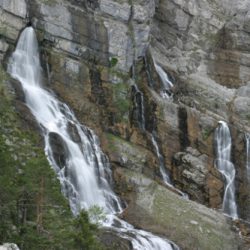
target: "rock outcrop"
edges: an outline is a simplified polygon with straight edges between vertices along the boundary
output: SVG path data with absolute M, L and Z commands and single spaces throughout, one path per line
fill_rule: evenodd
M 209 206 L 218 208 L 222 195 L 220 182 L 221 177 L 211 171 L 216 172 L 213 166 L 214 153 L 212 136 L 218 120 L 225 120 L 229 122 L 233 139 L 233 160 L 236 166 L 237 175 L 236 180 L 237 196 L 239 201 L 248 196 L 241 188 L 246 185 L 244 177 L 246 159 L 244 141 L 244 133 L 249 132 L 249 104 L 247 93 L 249 78 L 249 58 L 248 19 L 247 2 L 238 1 L 233 5 L 226 1 L 188 1 L 170 1 L 166 2 L 160 1 L 156 7 L 156 13 L 153 24 L 151 50 L 155 60 L 163 66 L 167 72 L 174 75 L 176 79 L 176 103 L 181 103 L 187 111 L 187 130 L 186 136 L 189 140 L 189 146 L 198 149 L 200 153 L 208 156 L 210 163 L 205 167 L 209 172 L 202 185 L 204 189 L 208 182 L 213 191 L 209 191 L 208 200 L 202 198 L 205 205 L 209 199 Z M 245 207 L 242 202 L 239 202 L 239 213 L 246 219 Z
M 166 236 L 175 242 L 180 242 L 179 246 L 183 249 L 236 249 L 241 246 L 236 241 L 237 236 L 231 230 L 230 225 L 226 223 L 226 218 L 221 214 L 196 203 L 179 196 L 167 190 L 150 179 L 140 174 L 124 169 L 117 169 L 124 174 L 126 182 L 129 182 L 133 190 L 130 195 L 134 197 L 129 209 L 124 213 L 124 217 L 129 221 L 139 227 L 145 228 L 153 232 Z

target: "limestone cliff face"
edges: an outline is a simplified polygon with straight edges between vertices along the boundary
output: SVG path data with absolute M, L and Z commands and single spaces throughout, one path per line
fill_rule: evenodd
M 135 174 L 142 174 L 162 184 L 158 159 L 153 146 L 151 135 L 155 134 L 166 167 L 175 186 L 189 195 L 190 199 L 216 209 L 221 208 L 224 189 L 223 178 L 214 166 L 214 131 L 220 119 L 229 122 L 233 143 L 232 158 L 236 168 L 236 194 L 240 217 L 249 221 L 250 196 L 248 190 L 249 184 L 246 177 L 246 152 L 245 133 L 250 131 L 250 38 L 250 18 L 248 1 L 213 0 L 209 1 L 201 0 L 186 1 L 182 0 L 93 0 L 1 0 L 0 5 L 0 58 L 4 65 L 22 29 L 30 22 L 37 32 L 40 45 L 44 71 L 44 82 L 75 110 L 76 114 L 81 121 L 95 130 L 101 140 L 103 148 L 110 158 L 114 171 L 117 192 L 130 202 L 136 205 L 136 193 L 139 192 L 119 167 L 132 170 Z M 173 101 L 164 99 L 160 96 L 161 80 L 156 71 L 154 62 L 160 65 L 168 74 L 174 84 Z M 141 129 L 138 119 L 138 100 L 143 94 L 145 130 Z M 140 91 L 135 94 L 132 87 L 136 83 Z M 127 210 L 132 211 L 138 206 L 130 205 Z M 152 211 L 147 211 L 153 219 Z M 135 219 L 138 214 L 134 213 Z
M 248 219 L 246 198 L 248 194 L 243 191 L 243 187 L 247 185 L 245 178 L 246 151 L 244 139 L 244 133 L 249 131 L 249 99 L 247 94 L 249 86 L 249 34 L 249 14 L 247 10 L 250 4 L 245 1 L 235 1 L 233 5 L 228 1 L 182 1 L 159 1 L 156 7 L 156 13 L 153 23 L 151 49 L 155 57 L 168 71 L 178 75 L 177 84 L 179 88 L 176 95 L 177 102 L 182 104 L 187 113 L 187 136 L 191 147 L 197 149 L 201 155 L 205 154 L 207 158 L 203 163 L 206 172 L 202 187 L 194 190 L 197 195 L 201 189 L 204 197 L 198 197 L 198 201 L 203 201 L 213 207 L 220 207 L 220 194 L 223 187 L 219 181 L 220 177 L 213 166 L 214 155 L 213 138 L 213 132 L 218 120 L 225 120 L 229 122 L 233 140 L 233 160 L 236 166 L 237 175 L 236 180 L 237 194 L 240 213 L 243 218 Z M 193 180 L 198 188 L 199 174 L 194 174 L 199 169 L 190 167 L 193 163 L 184 159 L 184 167 L 178 168 L 177 173 L 181 171 L 182 184 L 185 179 Z M 177 166 L 183 166 L 181 162 L 177 161 Z M 180 158 L 180 154 L 174 158 Z M 187 175 L 187 171 L 192 172 Z

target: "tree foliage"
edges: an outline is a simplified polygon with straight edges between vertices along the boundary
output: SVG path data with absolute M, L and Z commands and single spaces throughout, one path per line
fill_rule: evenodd
M 95 236 L 95 233 L 98 229 L 96 224 L 92 224 L 89 219 L 88 213 L 86 211 L 82 210 L 76 219 L 74 224 L 76 229 L 75 236 L 74 234 L 74 238 L 75 248 L 80 247 L 81 250 L 102 250 L 104 249 L 98 242 Z

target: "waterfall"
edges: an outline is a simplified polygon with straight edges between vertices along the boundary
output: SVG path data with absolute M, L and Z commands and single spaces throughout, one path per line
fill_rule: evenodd
M 169 175 L 166 170 L 164 162 L 164 159 L 161 153 L 160 152 L 158 144 L 156 140 L 156 138 L 154 134 L 154 131 L 151 136 L 153 147 L 154 145 L 155 151 L 156 152 L 159 162 L 160 168 L 160 172 L 162 176 L 163 180 L 166 185 L 172 185 L 171 182 Z
M 132 87 L 132 93 L 134 93 L 134 98 L 133 98 L 135 106 L 136 116 L 139 126 L 139 127 L 143 132 L 145 129 L 145 123 L 144 104 L 144 97 L 142 92 L 141 92 L 136 84 L 133 84 Z M 164 160 L 159 150 L 159 147 L 157 141 L 156 142 L 155 132 L 153 131 L 151 135 L 151 140 L 155 150 L 155 152 L 158 158 L 159 162 L 160 172 L 162 176 L 163 180 L 166 185 L 171 185 L 171 183 L 169 175 L 166 170 L 164 164 Z
M 126 222 L 119 219 L 115 216 L 123 211 L 120 201 L 111 188 L 112 179 L 110 166 L 107 158 L 102 152 L 99 145 L 98 139 L 90 129 L 80 124 L 73 113 L 67 105 L 56 99 L 55 95 L 43 88 L 41 79 L 42 71 L 40 63 L 38 45 L 35 33 L 32 27 L 27 27 L 21 34 L 15 51 L 10 59 L 8 70 L 12 77 L 16 79 L 21 83 L 25 96 L 26 103 L 40 126 L 45 140 L 45 152 L 48 160 L 56 172 L 62 186 L 62 190 L 64 194 L 69 200 L 72 212 L 76 215 L 82 209 L 88 209 L 95 205 L 101 207 L 107 215 L 106 220 L 102 222 L 104 227 L 108 227 L 117 232 L 120 237 L 130 240 L 134 249 L 143 250 L 166 250 L 179 249 L 175 244 L 145 231 L 136 229 L 131 225 Z M 60 150 L 55 149 L 60 146 Z
M 138 124 L 140 129 L 144 131 L 145 129 L 145 120 L 144 109 L 145 111 L 144 104 L 144 97 L 142 92 L 141 92 L 136 84 L 133 84 L 132 87 L 133 100 L 135 107 L 135 113 Z
M 152 78 L 152 74 L 151 72 L 152 70 L 149 63 L 148 64 L 147 56 L 144 56 L 144 61 L 146 73 L 147 74 L 148 84 L 149 87 L 154 88 L 154 80 Z
M 155 152 L 159 161 L 159 165 L 160 171 L 164 184 L 168 186 L 177 193 L 187 199 L 188 199 L 188 195 L 184 193 L 178 189 L 173 186 L 170 179 L 169 174 L 166 169 L 164 162 L 164 158 L 160 152 L 158 144 L 156 139 L 155 132 L 154 130 L 151 134 L 151 138 L 152 144 L 155 150 Z M 136 116 L 139 127 L 142 131 L 145 131 L 145 126 L 144 97 L 142 92 L 141 92 L 136 84 L 132 84 L 132 93 L 134 93 L 133 97 L 134 105 L 135 103 L 135 108 Z M 133 75 L 133 79 L 135 79 L 134 66 L 132 68 Z
M 158 144 L 156 138 L 154 131 L 151 136 L 152 143 L 153 145 L 158 158 L 160 167 L 160 172 L 162 176 L 164 184 L 171 188 L 174 191 L 184 198 L 187 199 L 189 199 L 188 195 L 185 193 L 184 193 L 178 189 L 174 187 L 169 176 L 169 174 L 166 169 L 164 162 L 164 159 L 161 153 L 160 152 Z
M 171 89 L 173 88 L 173 84 L 170 80 L 167 74 L 159 65 L 154 62 L 155 68 L 157 72 L 160 77 L 162 84 L 162 89 L 160 93 L 162 97 L 167 99 L 171 98 L 173 94 L 172 93 Z
M 245 136 L 246 144 L 246 163 L 247 177 L 249 184 L 250 182 L 250 134 L 246 134 Z
M 215 165 L 220 172 L 223 176 L 225 180 L 225 188 L 222 207 L 223 211 L 234 219 L 238 218 L 236 201 L 235 198 L 235 188 L 234 184 L 235 174 L 235 169 L 234 165 L 231 161 L 231 138 L 230 131 L 226 122 L 222 121 L 219 121 L 219 126 L 216 130 L 215 133 L 216 155 Z

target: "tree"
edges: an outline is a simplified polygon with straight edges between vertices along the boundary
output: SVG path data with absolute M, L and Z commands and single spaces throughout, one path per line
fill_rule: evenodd
M 75 246 L 80 248 L 82 250 L 103 250 L 103 249 L 98 242 L 97 238 L 93 235 L 96 234 L 98 228 L 97 225 L 90 223 L 89 217 L 87 212 L 83 210 L 82 210 L 78 216 L 75 220 L 75 225 L 76 231 L 73 236 L 74 238 Z

